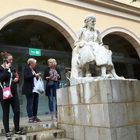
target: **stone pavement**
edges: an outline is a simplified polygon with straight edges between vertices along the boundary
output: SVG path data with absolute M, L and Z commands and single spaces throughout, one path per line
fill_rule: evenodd
M 27 131 L 27 134 L 23 136 L 13 135 L 11 140 L 70 140 L 65 138 L 65 131 L 61 129 L 57 129 L 57 122 L 55 122 L 51 121 L 51 117 L 48 115 L 44 115 L 46 116 L 39 116 L 39 118 L 40 118 L 42 122 L 36 123 L 28 123 L 28 119 L 27 117 L 23 118 L 21 118 L 21 127 Z M 4 137 L 4 133 L 2 121 L 0 121 L 0 140 L 6 140 L 5 135 Z M 13 129 L 13 122 L 11 118 L 10 123 L 10 127 L 12 131 Z
M 39 118 L 40 118 L 42 122 L 36 123 L 28 123 L 28 118 L 26 117 L 20 119 L 20 127 L 24 128 L 29 132 L 33 132 L 37 130 L 35 129 L 39 130 L 37 129 L 42 129 L 43 127 L 43 129 L 47 128 L 52 127 L 51 124 L 52 126 L 51 119 L 50 115 L 45 115 L 43 116 L 39 116 Z M 3 135 L 4 131 L 2 120 L 0 120 L 0 135 Z M 11 130 L 12 130 L 14 126 L 13 123 L 13 119 L 10 119 L 9 125 Z

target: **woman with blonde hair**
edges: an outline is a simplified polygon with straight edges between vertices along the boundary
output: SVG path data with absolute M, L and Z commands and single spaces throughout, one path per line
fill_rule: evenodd
M 24 69 L 24 83 L 22 89 L 22 94 L 24 94 L 25 95 L 27 100 L 27 104 L 26 108 L 29 120 L 29 123 L 38 122 L 40 122 L 40 120 L 37 116 L 38 106 L 39 97 L 38 93 L 34 93 L 33 91 L 34 85 L 34 76 L 37 80 L 39 78 L 40 74 L 41 73 L 37 73 L 36 68 L 36 66 L 37 60 L 33 58 L 29 58 L 27 61 L 27 65 L 28 64 Z
M 52 120 L 56 120 L 57 118 L 57 106 L 56 95 L 56 91 L 59 87 L 59 81 L 61 78 L 59 69 L 55 66 L 57 66 L 57 63 L 55 59 L 54 58 L 50 58 L 49 60 L 48 58 L 48 67 L 45 69 L 44 74 L 44 80 L 48 81 L 46 83 L 46 96 L 48 96 L 49 107 L 51 115 Z M 55 107 L 54 105 L 55 103 Z

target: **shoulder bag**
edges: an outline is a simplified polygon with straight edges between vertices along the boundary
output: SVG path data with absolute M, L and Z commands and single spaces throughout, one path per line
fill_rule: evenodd
M 2 87 L 3 96 L 3 100 L 6 100 L 12 98 L 13 96 L 11 92 L 11 86 L 12 78 L 12 74 L 11 72 L 10 83 L 9 81 L 9 86 L 5 87 L 1 84 L 1 81 L 0 84 L 1 89 Z

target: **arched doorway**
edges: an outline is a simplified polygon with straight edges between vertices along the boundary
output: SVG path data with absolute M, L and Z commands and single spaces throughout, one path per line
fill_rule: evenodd
M 0 22 L 0 51 L 7 51 L 13 54 L 14 56 L 15 61 L 15 65 L 17 68 L 20 74 L 21 80 L 19 85 L 19 89 L 21 108 L 21 116 L 26 116 L 25 105 L 26 104 L 25 99 L 20 93 L 21 93 L 22 82 L 23 82 L 22 77 L 23 69 L 27 59 L 30 57 L 35 57 L 38 61 L 38 71 L 43 72 L 46 66 L 47 59 L 51 57 L 55 58 L 57 61 L 59 65 L 58 66 L 60 69 L 62 77 L 62 81 L 61 82 L 65 83 L 66 81 L 65 72 L 70 69 L 71 63 L 71 53 L 75 34 L 74 33 L 62 20 L 49 13 L 42 11 L 31 9 L 27 10 L 22 10 L 15 12 L 12 13 L 3 18 Z M 44 97 L 40 97 L 40 99 L 39 114 L 43 114 L 48 111 L 47 98 L 45 99 Z M 42 55 L 36 56 L 34 54 L 30 54 L 30 49 L 38 49 Z
M 102 35 L 104 34 L 103 40 L 104 44 L 108 45 L 110 50 L 112 50 L 113 54 L 113 61 L 117 74 L 121 76 L 121 75 L 125 77 L 126 78 L 136 79 L 140 79 L 140 74 L 139 70 L 140 68 L 140 64 L 139 53 L 136 48 L 140 47 L 138 42 L 131 36 L 121 31 L 109 31 L 111 32 L 107 34 L 103 33 Z
M 132 47 L 134 48 L 140 58 L 140 50 L 139 52 L 140 48 L 140 38 L 134 34 L 134 33 L 127 29 L 120 27 L 112 27 L 110 28 L 109 28 L 105 30 L 101 33 L 101 37 L 103 38 L 107 35 L 110 34 L 115 34 L 120 36 L 127 40 L 127 41 L 131 43 Z
M 42 10 L 32 9 L 21 9 L 23 10 L 19 10 L 11 13 L 7 15 L 2 18 L 1 17 L 0 24 L 0 30 L 5 26 L 15 21 L 26 19 L 27 21 L 27 19 L 31 19 L 41 21 L 47 23 L 55 28 L 63 34 L 69 43 L 72 48 L 73 46 L 74 40 L 76 36 L 74 32 L 64 21 L 52 14 Z

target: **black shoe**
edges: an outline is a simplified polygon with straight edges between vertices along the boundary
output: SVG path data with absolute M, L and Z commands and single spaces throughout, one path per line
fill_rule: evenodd
M 30 118 L 28 122 L 29 123 L 34 123 L 34 119 L 32 118 Z
M 34 122 L 41 122 L 41 121 L 38 117 L 34 117 Z
M 27 133 L 23 130 L 18 130 L 20 131 L 16 131 L 15 134 L 20 135 L 25 135 Z
M 5 135 L 7 139 L 11 139 L 12 138 L 10 132 L 6 133 Z

